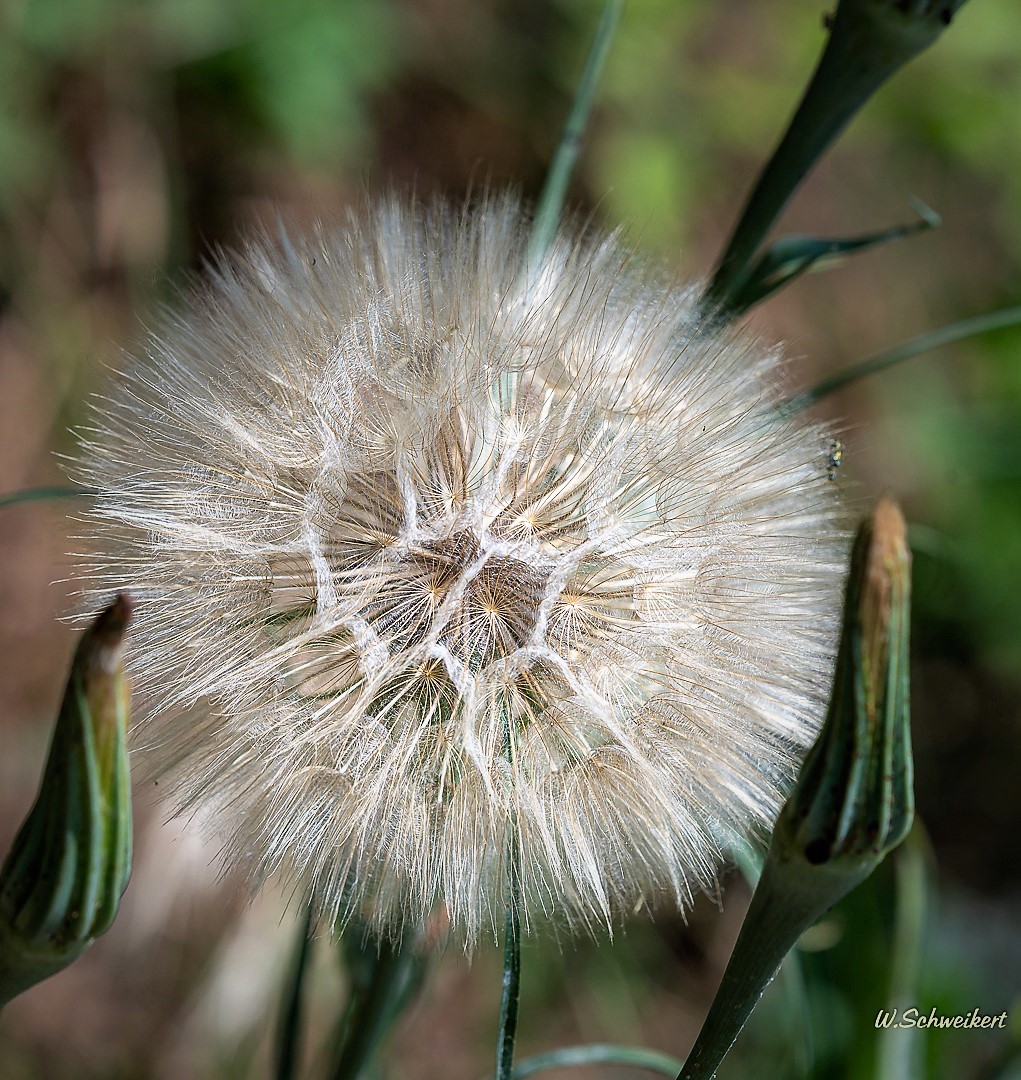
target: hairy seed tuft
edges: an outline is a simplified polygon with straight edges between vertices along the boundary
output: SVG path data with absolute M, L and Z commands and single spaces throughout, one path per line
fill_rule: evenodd
M 205 806 L 223 837 L 227 864 L 243 868 L 255 887 L 277 872 L 314 897 L 328 920 L 358 915 L 394 935 L 442 902 L 466 944 L 503 917 L 508 834 L 519 844 L 522 917 L 581 929 L 605 924 L 643 903 L 689 904 L 694 890 L 710 886 L 725 838 L 770 825 L 801 754 L 818 731 L 832 665 L 845 543 L 827 470 L 828 435 L 775 411 L 776 354 L 734 335 L 698 332 L 693 294 L 653 281 L 612 238 L 562 236 L 532 281 L 521 278 L 528 224 L 513 200 L 492 198 L 471 212 L 390 202 L 343 227 L 255 243 L 239 258 L 222 262 L 181 312 L 169 314 L 98 406 L 79 477 L 101 491 L 88 520 L 96 556 L 87 602 L 115 587 L 139 598 L 131 666 L 147 709 L 134 738 L 153 771 L 172 775 L 178 810 Z

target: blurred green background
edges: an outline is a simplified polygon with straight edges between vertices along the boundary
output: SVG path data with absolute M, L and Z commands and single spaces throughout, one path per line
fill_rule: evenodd
M 0 492 L 61 480 L 56 452 L 71 452 L 84 396 L 101 383 L 104 366 L 142 336 L 144 318 L 220 245 L 232 245 L 257 224 L 330 218 L 388 186 L 460 197 L 472 187 L 514 185 L 529 199 L 537 194 L 600 10 L 591 0 L 99 0 L 8 0 L 0 9 Z M 859 508 L 887 489 L 905 504 L 915 548 L 914 692 L 919 811 L 926 833 L 813 932 L 802 957 L 803 988 L 789 977 L 770 992 L 721 1077 L 878 1076 L 875 1013 L 887 997 L 898 875 L 923 874 L 928 902 L 915 1004 L 948 1012 L 1009 1010 L 1021 987 L 1021 331 L 1002 331 L 922 358 L 838 394 L 816 407 L 846 444 L 839 483 Z M 908 198 L 917 196 L 944 216 L 942 228 L 804 279 L 751 315 L 753 332 L 786 342 L 792 391 L 881 347 L 950 321 L 1021 301 L 1021 9 L 1015 0 L 972 0 L 940 43 L 887 85 L 806 185 L 782 222 L 782 231 L 843 235 L 912 219 Z M 191 828 L 163 824 L 158 804 L 142 798 L 137 870 L 117 926 L 77 965 L 13 1003 L 0 1018 L 0 1077 L 232 1077 L 265 1075 L 274 995 L 294 930 L 272 893 L 247 911 Z M 822 45 L 824 5 L 806 0 L 632 0 L 625 13 L 571 194 L 571 207 L 611 227 L 624 223 L 633 243 L 683 279 L 707 274 L 758 168 L 781 131 Z M 528 946 L 521 1053 L 572 1041 L 614 1039 L 683 1053 L 693 1039 L 738 927 L 748 893 L 732 874 L 721 913 L 708 899 L 689 918 L 636 922 L 609 950 L 571 943 Z M 53 620 L 71 608 L 75 527 L 63 502 L 0 509 L 0 852 L 30 806 L 73 635 Z M 395 1033 L 390 1076 L 480 1077 L 491 1062 L 498 996 L 498 955 L 487 948 L 469 965 L 453 952 L 437 965 L 424 996 Z M 1019 1077 L 1015 1033 L 936 1032 L 917 1042 L 929 1077 Z M 318 950 L 307 1063 L 311 1068 L 345 989 L 329 949 Z M 592 1069 L 547 1075 L 602 1078 L 634 1074 Z

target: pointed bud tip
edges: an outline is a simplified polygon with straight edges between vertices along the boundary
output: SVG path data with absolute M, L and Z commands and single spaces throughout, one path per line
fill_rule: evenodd
M 883 562 L 902 557 L 908 551 L 906 522 L 898 505 L 890 496 L 883 496 L 876 505 L 872 518 L 872 546 L 871 553 L 873 558 Z
M 131 620 L 134 608 L 134 601 L 130 594 L 122 591 L 117 594 L 113 601 L 95 619 L 84 635 L 78 649 L 77 659 L 82 665 L 98 667 L 107 672 L 113 672 L 120 665 L 123 649 L 124 634 Z
M 96 631 L 104 635 L 111 634 L 123 634 L 132 617 L 135 605 L 133 597 L 126 590 L 117 593 L 112 603 L 101 612 L 96 621 Z
M 863 526 L 861 539 L 864 544 L 864 559 L 859 606 L 861 625 L 867 644 L 866 653 L 873 673 L 877 674 L 888 647 L 887 638 L 894 607 L 905 602 L 909 585 L 910 557 L 905 520 L 897 503 L 885 495 L 877 504 L 870 519 Z

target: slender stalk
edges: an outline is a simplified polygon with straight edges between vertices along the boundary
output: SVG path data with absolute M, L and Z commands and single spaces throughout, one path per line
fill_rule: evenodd
M 508 1080 L 517 1075 L 513 1070 L 513 1057 L 515 1045 L 520 993 L 520 919 L 515 886 L 508 900 L 506 911 L 502 988 L 497 1046 L 496 1080 Z M 512 870 L 512 880 L 516 882 L 517 874 L 516 868 Z
M 570 178 L 581 149 L 582 139 L 601 76 L 623 7 L 623 0 L 607 0 L 571 108 L 540 194 L 528 249 L 527 264 L 530 269 L 538 265 L 548 250 L 558 224 Z
M 792 891 L 784 880 L 776 876 L 772 863 L 767 862 L 755 892 L 721 985 L 693 1048 L 684 1065 L 677 1075 L 677 1080 L 711 1078 L 745 1024 L 758 1000 L 778 971 L 783 960 L 799 937 L 832 904 L 832 895 L 827 892 Z
M 0 497 L 0 509 L 17 504 L 71 497 L 75 497 L 99 494 L 95 489 L 75 486 L 41 486 L 13 492 Z
M 291 1080 L 295 1076 L 299 1057 L 302 1014 L 302 996 L 311 945 L 312 907 L 309 903 L 300 928 L 300 934 L 288 973 L 278 1024 L 275 1070 L 276 1080 Z
M 927 332 L 846 368 L 820 381 L 808 390 L 789 399 L 782 407 L 783 415 L 790 415 L 813 405 L 823 398 L 842 389 L 852 383 L 928 351 L 972 337 L 999 329 L 1021 325 L 1021 305 L 976 316 Z
M 361 946 L 357 968 L 352 973 L 352 995 L 343 1019 L 341 1036 L 331 1080 L 357 1080 L 364 1076 L 378 1046 L 406 1004 L 420 979 L 423 965 L 417 954 L 413 943 L 406 942 L 396 945 L 386 941 L 366 940 Z
M 521 900 L 520 877 L 520 846 L 515 822 L 512 817 L 508 820 L 506 842 L 507 880 L 502 986 L 496 1056 L 496 1080 L 511 1080 L 515 1045 L 520 993 L 520 941 L 521 937 L 520 918 Z M 513 770 L 515 750 L 513 724 L 509 710 L 505 707 L 502 711 L 503 735 L 502 753 Z
M 811 1075 L 814 1056 L 814 1048 L 811 1029 L 809 1022 L 808 995 L 805 977 L 798 951 L 793 947 L 783 961 L 776 977 L 787 999 L 787 1021 L 790 1029 L 797 1076 L 806 1077 Z M 731 854 L 747 884 L 754 892 L 762 872 L 765 856 L 747 842 L 738 842 L 731 848 Z
M 562 1048 L 529 1058 L 521 1062 L 513 1071 L 513 1080 L 523 1080 L 548 1070 L 599 1064 L 617 1065 L 629 1067 L 667 1077 L 675 1077 L 683 1063 L 670 1055 L 642 1048 L 607 1044 L 593 1044 Z
M 920 828 L 916 826 L 896 855 L 896 904 L 888 1006 L 901 1012 L 918 1000 L 918 980 L 925 933 L 927 898 L 927 875 Z M 919 1045 L 923 1036 L 916 1028 L 900 1029 L 891 1027 L 880 1032 L 875 1080 L 898 1080 L 919 1075 Z
M 951 0 L 941 5 L 900 0 L 840 0 L 832 19 L 829 39 L 809 84 L 782 139 L 757 180 L 714 273 L 704 298 L 708 308 L 728 316 L 731 300 L 740 290 L 748 275 L 756 253 L 780 213 L 824 152 L 883 83 L 911 58 L 933 43 L 965 0 Z

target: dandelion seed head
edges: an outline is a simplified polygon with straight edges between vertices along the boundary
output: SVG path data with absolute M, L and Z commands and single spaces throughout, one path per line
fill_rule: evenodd
M 525 924 L 594 929 L 642 906 L 689 904 L 695 891 L 711 886 L 726 839 L 768 827 L 821 720 L 833 658 L 845 544 L 835 487 L 827 478 L 828 435 L 775 409 L 778 354 L 730 333 L 700 331 L 694 293 L 654 280 L 614 238 L 562 236 L 537 272 L 524 276 L 527 223 L 514 200 L 491 197 L 472 211 L 390 202 L 342 226 L 254 242 L 241 258 L 222 261 L 180 311 L 169 315 L 95 409 L 78 476 L 101 491 L 90 514 L 89 600 L 124 587 L 139 599 L 130 665 L 146 709 L 135 730 L 137 753 L 151 773 L 170 776 L 179 811 L 204 806 L 221 834 L 226 864 L 243 870 L 255 888 L 279 873 L 333 922 L 356 914 L 381 932 L 397 934 L 442 902 L 467 945 L 500 921 L 508 892 L 508 837 L 520 848 L 520 901 Z

